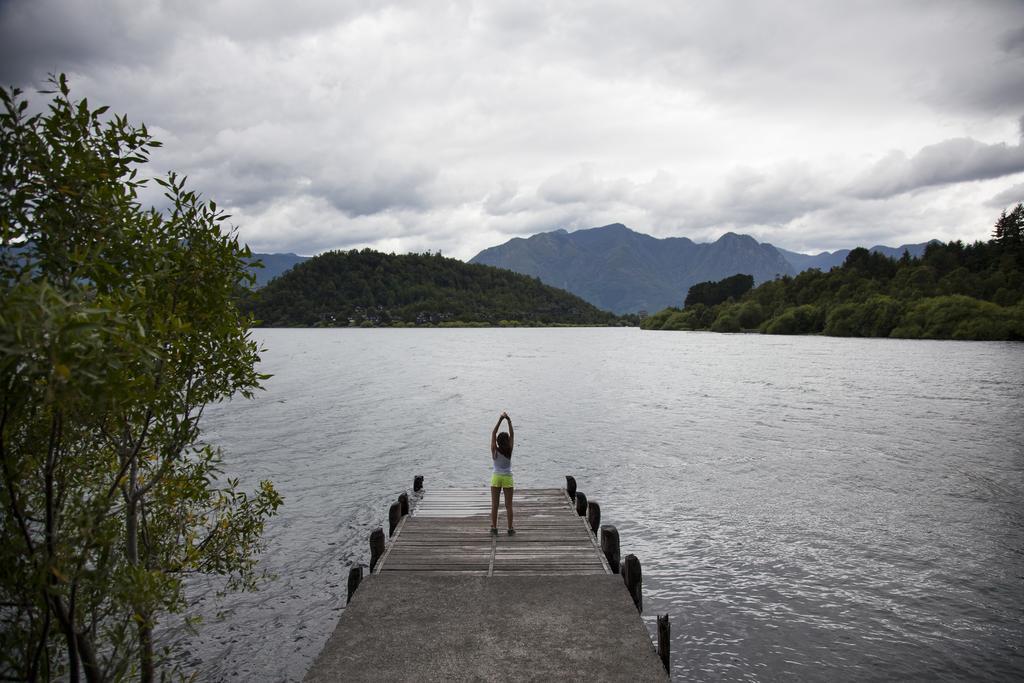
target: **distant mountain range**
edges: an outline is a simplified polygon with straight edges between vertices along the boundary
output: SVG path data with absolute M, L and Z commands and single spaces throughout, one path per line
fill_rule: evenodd
M 652 312 L 671 306 L 681 306 L 689 287 L 700 282 L 716 281 L 739 273 L 753 275 L 756 284 L 785 275 L 794 275 L 811 267 L 825 271 L 842 263 L 850 250 L 807 255 L 778 248 L 745 235 L 727 233 L 713 243 L 696 243 L 684 237 L 656 238 L 633 231 L 620 223 L 570 232 L 560 230 L 514 239 L 478 253 L 470 262 L 496 266 L 539 278 L 542 282 L 571 292 L 599 307 L 619 314 L 644 310 Z M 870 249 L 897 259 L 906 250 L 913 256 L 920 256 L 928 244 L 924 243 L 897 247 L 875 246 Z
M 504 244 L 481 251 L 468 263 L 490 265 L 539 278 L 545 284 L 565 290 L 600 308 L 620 314 L 645 311 L 654 312 L 669 306 L 681 306 L 690 287 L 700 282 L 717 281 L 739 273 L 753 275 L 756 285 L 783 275 L 794 275 L 811 268 L 827 271 L 843 263 L 851 250 L 847 249 L 810 255 L 786 250 L 744 235 L 727 233 L 713 243 L 697 243 L 685 237 L 657 238 L 633 231 L 620 223 L 569 232 L 563 229 L 510 240 Z M 264 268 L 253 268 L 257 289 L 310 258 L 292 253 L 255 253 L 251 259 L 263 262 Z M 921 257 L 928 242 L 891 247 L 878 245 L 869 249 L 898 259 L 906 249 L 914 257 Z
M 266 285 L 271 280 L 289 270 L 296 265 L 310 259 L 310 257 L 297 255 L 293 253 L 254 253 L 249 260 L 250 264 L 259 261 L 263 264 L 263 268 L 255 267 L 250 268 L 256 280 L 255 287 L 260 288 Z
M 822 252 L 816 255 L 810 255 L 789 251 L 781 248 L 775 247 L 798 273 L 813 268 L 826 272 L 832 268 L 841 265 L 845 260 L 851 250 L 847 249 L 838 250 L 833 252 Z M 922 256 L 929 242 L 903 245 L 895 248 L 882 245 L 872 246 L 868 251 L 880 253 L 894 259 L 900 259 L 905 251 L 909 252 L 911 256 L 918 258 Z

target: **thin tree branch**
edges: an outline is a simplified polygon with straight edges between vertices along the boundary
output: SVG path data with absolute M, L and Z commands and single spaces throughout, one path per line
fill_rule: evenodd
M 25 516 L 17 501 L 17 492 L 14 486 L 14 479 L 9 465 L 8 456 L 3 437 L 3 432 L 8 415 L 5 404 L 0 420 L 0 465 L 3 469 L 4 479 L 8 494 L 10 511 L 21 531 L 30 555 L 35 555 L 35 545 L 32 540 L 31 533 L 25 520 Z

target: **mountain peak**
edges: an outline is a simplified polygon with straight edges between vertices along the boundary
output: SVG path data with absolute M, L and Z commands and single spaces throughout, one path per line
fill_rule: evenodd
M 749 235 L 739 234 L 730 231 L 723 234 L 715 243 L 732 243 L 745 242 L 749 243 L 752 242 L 756 243 L 755 239 Z
M 849 249 L 814 256 L 790 252 L 759 241 L 750 235 L 727 232 L 711 243 L 696 243 L 685 237 L 658 238 L 634 231 L 619 222 L 613 224 L 568 232 L 561 230 L 540 234 L 525 240 L 518 238 L 480 252 L 470 261 L 504 268 L 539 278 L 544 283 L 567 290 L 600 307 L 617 313 L 660 310 L 668 306 L 681 306 L 690 287 L 697 283 L 720 280 L 738 274 L 752 275 L 757 284 L 782 275 L 794 275 L 811 267 L 825 269 L 842 263 Z M 903 252 L 882 247 L 875 248 L 897 259 Z M 925 245 L 908 245 L 912 256 L 924 251 Z
M 571 291 L 600 307 L 620 313 L 659 310 L 671 305 L 681 306 L 690 286 L 700 282 L 718 280 L 740 273 L 750 274 L 759 282 L 770 280 L 780 273 L 796 274 L 775 250 L 758 248 L 759 243 L 750 236 L 728 233 L 713 244 L 699 244 L 682 237 L 661 239 L 637 232 L 619 223 L 561 234 L 558 239 L 512 241 L 483 251 L 470 261 L 491 265 L 538 277 L 542 282 Z
M 598 227 L 579 229 L 572 234 L 583 233 L 601 232 L 606 233 L 625 233 L 638 234 L 623 224 L 619 223 L 614 223 L 607 225 Z

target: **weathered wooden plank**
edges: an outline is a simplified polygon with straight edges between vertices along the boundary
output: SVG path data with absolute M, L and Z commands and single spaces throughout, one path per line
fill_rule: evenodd
M 607 568 L 585 524 L 564 492 L 556 489 L 517 490 L 514 503 L 517 534 L 509 536 L 502 527 L 497 537 L 489 535 L 491 494 L 487 489 L 428 491 L 421 496 L 410 516 L 404 517 L 387 552 L 380 562 L 378 572 L 400 571 L 433 572 L 541 573 L 572 574 L 608 573 Z M 505 524 L 505 512 L 499 511 L 499 524 Z

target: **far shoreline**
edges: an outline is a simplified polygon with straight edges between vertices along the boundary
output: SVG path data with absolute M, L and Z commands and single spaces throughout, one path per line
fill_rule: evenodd
M 465 324 L 446 324 L 434 325 L 428 324 L 382 325 L 322 326 L 291 326 L 257 325 L 251 326 L 249 330 L 262 329 L 324 330 L 384 330 L 439 329 L 564 329 L 568 328 L 621 329 L 640 329 L 638 325 L 607 325 L 585 324 L 570 324 L 566 323 L 505 325 L 484 323 L 477 324 L 469 323 Z
M 946 337 L 917 337 L 843 336 L 818 333 L 788 334 L 768 334 L 755 329 L 743 330 L 735 332 L 719 332 L 711 330 L 682 330 L 644 329 L 636 325 L 582 325 L 567 324 L 533 325 L 454 324 L 440 325 L 410 325 L 366 326 L 255 326 L 247 328 L 251 331 L 262 330 L 316 330 L 320 331 L 337 330 L 357 331 L 374 330 L 401 330 L 484 329 L 633 329 L 643 332 L 674 334 L 684 333 L 721 335 L 726 336 L 755 336 L 769 338 L 784 338 L 788 337 L 834 339 L 853 339 L 895 341 L 927 341 L 987 343 L 1022 343 L 1024 340 L 1005 339 L 1001 340 L 983 340 L 961 339 Z

